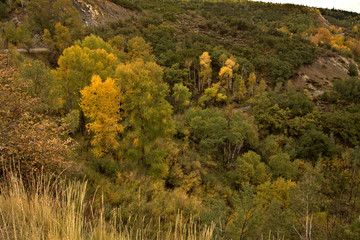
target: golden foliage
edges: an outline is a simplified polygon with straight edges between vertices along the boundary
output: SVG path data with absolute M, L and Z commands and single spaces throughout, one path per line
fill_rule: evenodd
M 141 37 L 134 37 L 127 42 L 129 53 L 128 51 L 127 59 L 130 61 L 135 61 L 138 59 L 143 59 L 143 61 L 152 61 L 154 60 L 154 56 L 151 54 L 152 50 L 152 49 L 149 43 L 146 43 L 144 39 Z
M 239 76 L 238 75 L 237 84 L 237 90 L 236 95 L 239 99 L 243 99 L 247 93 L 247 91 L 244 79 L 243 79 Z
M 103 82 L 99 76 L 92 76 L 91 85 L 86 87 L 80 91 L 82 96 L 80 105 L 83 111 L 85 116 L 89 118 L 92 122 L 87 125 L 88 130 L 94 133 L 91 143 L 94 147 L 93 151 L 96 156 L 102 156 L 110 150 L 114 150 L 120 145 L 117 141 L 117 134 L 123 132 L 123 126 L 118 122 L 121 120 L 119 110 L 119 104 L 121 100 L 120 91 L 116 85 L 114 80 L 110 78 Z
M 112 53 L 109 54 L 105 49 L 90 49 L 87 47 L 81 47 L 76 45 L 64 50 L 58 61 L 59 66 L 54 73 L 62 84 L 62 91 L 67 103 L 67 110 L 69 111 L 77 107 L 80 96 L 79 91 L 86 86 L 90 84 L 90 81 L 93 75 L 98 75 L 104 80 L 114 72 L 117 59 Z
M 318 40 L 318 41 L 326 43 L 330 43 L 331 39 L 331 35 L 330 31 L 326 28 L 319 28 L 318 32 L 315 36 Z
M 276 180 L 277 181 L 272 182 L 268 181 L 262 184 L 257 187 L 256 200 L 257 203 L 262 205 L 266 207 L 267 206 L 273 201 L 276 200 L 282 203 L 283 208 L 288 208 L 290 203 L 290 190 L 297 185 L 296 184 L 296 183 L 290 180 L 285 180 L 285 179 L 281 177 Z
M 260 95 L 264 93 L 265 93 L 267 86 L 266 82 L 262 79 L 257 87 L 256 86 L 255 92 L 256 94 L 260 94 Z
M 222 84 L 225 85 L 228 90 L 229 91 L 233 90 L 233 86 L 234 70 L 235 65 L 236 67 L 236 62 L 232 59 L 230 58 L 225 61 L 224 66 L 220 69 L 219 73 L 219 77 Z
M 199 58 L 200 66 L 200 77 L 199 90 L 202 91 L 204 87 L 205 84 L 207 84 L 210 88 L 211 84 L 212 71 L 211 64 L 211 60 L 210 56 L 208 52 L 204 52 Z
M 47 28 L 44 31 L 43 39 L 46 44 L 50 46 L 51 49 L 57 56 L 60 55 L 63 50 L 70 46 L 71 46 L 72 40 L 70 33 L 68 28 L 64 26 L 60 23 L 56 23 L 55 28 L 54 34 L 52 35 Z
M 249 76 L 248 81 L 248 90 L 249 92 L 253 97 L 254 93 L 254 92 L 256 84 L 256 75 L 253 71 Z

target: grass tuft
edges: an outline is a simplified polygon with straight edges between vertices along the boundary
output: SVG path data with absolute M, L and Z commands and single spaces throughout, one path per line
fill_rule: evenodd
M 124 222 L 118 209 L 114 209 L 109 216 L 105 216 L 103 207 L 95 211 L 91 202 L 86 200 L 87 182 L 76 182 L 66 181 L 59 178 L 49 177 L 42 175 L 30 183 L 25 185 L 22 179 L 10 171 L 0 186 L 0 238 L 6 240 L 41 239 L 62 240 L 103 239 L 110 240 L 114 239 L 123 240 L 137 240 L 154 239 L 161 240 L 165 239 L 182 240 L 207 240 L 214 239 L 214 225 L 202 227 L 193 219 L 184 219 L 181 213 L 178 214 L 174 223 L 167 222 L 166 231 L 160 229 L 154 232 L 152 225 L 153 220 L 139 219 L 128 219 Z

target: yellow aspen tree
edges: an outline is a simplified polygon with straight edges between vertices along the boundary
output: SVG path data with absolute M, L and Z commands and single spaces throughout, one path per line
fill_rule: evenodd
M 91 84 L 80 91 L 82 95 L 80 105 L 86 117 L 90 119 L 91 122 L 86 125 L 87 128 L 93 135 L 91 142 L 94 154 L 99 157 L 112 150 L 116 150 L 119 146 L 117 139 L 119 133 L 123 132 L 123 127 L 119 122 L 121 119 L 119 109 L 119 104 L 121 100 L 121 96 L 119 88 L 116 86 L 115 81 L 111 78 L 107 78 L 103 83 L 100 76 L 92 76 Z
M 207 84 L 209 88 L 211 85 L 212 68 L 211 67 L 211 60 L 210 56 L 208 52 L 204 52 L 199 58 L 200 66 L 200 78 L 199 87 L 199 91 L 201 91 L 204 89 L 204 85 Z
M 83 44 L 92 36 L 89 36 L 79 43 L 64 50 L 58 61 L 58 68 L 53 73 L 58 78 L 61 83 L 66 101 L 66 111 L 69 112 L 74 108 L 78 108 L 78 104 L 80 96 L 79 91 L 89 84 L 93 75 L 99 75 L 104 80 L 113 74 L 115 70 L 117 59 L 115 55 L 107 51 L 103 48 L 99 49 L 91 45 Z M 95 41 L 102 41 L 97 45 L 108 45 L 109 49 L 111 46 L 107 44 L 100 38 Z
M 289 207 L 290 201 L 290 195 L 291 189 L 295 187 L 296 183 L 290 180 L 285 180 L 284 178 L 280 177 L 276 180 L 276 181 L 272 182 L 268 180 L 257 187 L 256 193 L 256 197 L 255 201 L 259 204 L 263 205 L 264 206 L 268 206 L 271 202 L 275 200 L 280 201 L 278 202 L 282 204 L 282 207 L 287 208 Z
M 253 71 L 249 76 L 248 81 L 248 91 L 251 95 L 252 97 L 254 94 L 254 92 L 256 84 L 256 75 Z
M 336 30 L 337 30 L 335 26 L 333 25 L 331 25 L 330 29 L 331 33 L 336 34 Z
M 49 30 L 45 28 L 44 32 L 43 39 L 45 43 L 49 45 L 51 51 L 55 56 L 59 56 L 63 51 L 65 49 L 71 46 L 72 40 L 72 38 L 69 32 L 69 29 L 61 24 L 62 23 L 56 23 L 55 27 L 54 34 L 51 34 Z
M 227 59 L 225 63 L 225 66 L 231 69 L 232 71 L 232 77 L 228 79 L 227 84 L 227 88 L 232 91 L 233 89 L 233 81 L 234 73 L 237 69 L 235 68 L 238 68 L 238 64 L 237 66 L 236 61 L 232 56 L 231 58 Z
M 244 79 L 242 77 L 238 75 L 236 78 L 236 90 L 235 97 L 237 97 L 239 99 L 244 99 L 247 93 L 247 91 Z
M 225 85 L 227 89 L 227 91 L 231 91 L 232 89 L 232 80 L 234 75 L 233 73 L 233 69 L 236 64 L 232 59 L 227 59 L 224 66 L 220 69 L 219 76 L 221 82 L 223 86 Z
M 330 43 L 331 41 L 331 35 L 330 31 L 326 28 L 319 28 L 318 32 L 315 36 L 319 41 L 321 43 Z M 341 28 L 339 28 L 339 31 L 341 31 Z
M 354 34 L 358 33 L 358 27 L 355 25 L 352 30 L 352 31 Z
M 205 89 L 204 94 L 200 97 L 199 102 L 200 105 L 203 105 L 204 103 L 209 104 L 214 104 L 224 102 L 227 100 L 227 97 L 224 90 L 221 88 L 220 83 L 215 83 L 217 84 L 212 84 L 212 87 Z
M 135 61 L 140 58 L 144 61 L 146 62 L 150 61 L 154 61 L 154 57 L 151 53 L 152 49 L 149 43 L 148 43 L 141 37 L 135 37 L 131 39 L 127 42 L 128 51 L 127 58 L 130 62 L 131 62 Z
M 263 95 L 261 94 L 265 93 L 267 86 L 266 82 L 262 79 L 259 84 L 256 88 L 255 90 L 255 94 Z

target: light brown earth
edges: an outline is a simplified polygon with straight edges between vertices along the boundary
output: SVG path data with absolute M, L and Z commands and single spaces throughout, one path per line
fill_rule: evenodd
M 331 57 L 320 57 L 311 65 L 303 66 L 298 70 L 297 75 L 292 81 L 293 84 L 296 89 L 306 89 L 310 91 L 314 95 L 320 95 L 327 89 L 331 87 L 334 79 L 345 79 L 349 77 L 348 72 L 349 65 L 351 60 L 345 57 L 341 56 L 333 56 Z
M 135 12 L 120 6 L 112 2 L 105 0 L 72 0 L 75 7 L 76 7 L 83 19 L 83 24 L 87 26 L 98 26 L 108 22 L 112 22 L 120 20 L 126 20 L 132 17 L 136 17 L 138 13 Z

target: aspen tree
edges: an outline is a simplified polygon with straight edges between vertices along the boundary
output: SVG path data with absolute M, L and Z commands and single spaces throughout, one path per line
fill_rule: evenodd
M 204 52 L 199 58 L 200 66 L 200 74 L 199 91 L 203 91 L 205 83 L 208 87 L 211 87 L 211 81 L 212 71 L 211 64 L 211 60 L 210 56 L 208 52 Z
M 248 90 L 252 97 L 254 94 L 255 87 L 256 85 L 256 75 L 253 71 L 249 76 L 248 81 Z
M 87 129 L 94 134 L 91 141 L 93 147 L 93 151 L 96 156 L 100 157 L 111 150 L 115 150 L 118 148 L 119 144 L 117 140 L 117 135 L 123 131 L 123 127 L 119 122 L 121 119 L 119 109 L 119 104 L 121 100 L 120 91 L 116 85 L 114 80 L 108 77 L 103 83 L 99 76 L 92 76 L 91 84 L 80 91 L 82 95 L 80 105 L 86 117 L 90 119 L 91 122 L 86 125 Z

